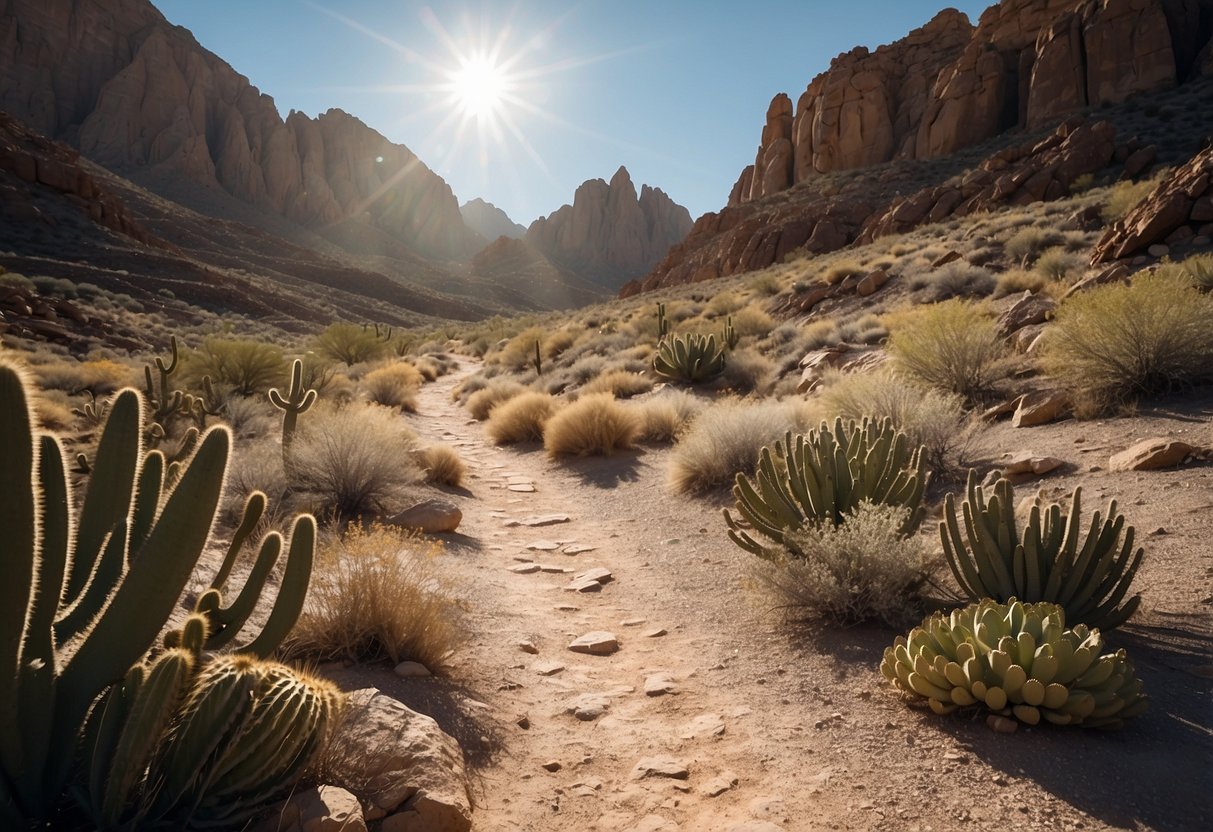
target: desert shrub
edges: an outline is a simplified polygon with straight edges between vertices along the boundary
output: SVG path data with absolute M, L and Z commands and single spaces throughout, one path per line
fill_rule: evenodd
M 454 387 L 451 394 L 452 401 L 458 401 L 463 405 L 472 394 L 486 388 L 491 380 L 491 376 L 485 371 L 467 377 Z
M 423 376 L 411 363 L 399 362 L 372 370 L 363 377 L 361 384 L 371 402 L 411 413 L 416 411 L 416 395 L 423 382 Z
M 1128 181 L 1119 182 L 1110 188 L 1100 212 L 1103 220 L 1109 224 L 1120 220 L 1138 203 L 1154 190 L 1160 180 L 1160 174 L 1156 173 L 1153 177 L 1138 182 Z
M 716 403 L 699 413 L 674 448 L 670 459 L 669 482 L 673 490 L 679 493 L 695 493 L 732 483 L 737 473 L 753 471 L 761 447 L 782 438 L 788 430 L 799 431 L 809 426 L 811 416 L 803 402 L 792 400 L 782 402 L 727 399 Z
M 1073 296 L 1060 305 L 1043 350 L 1042 363 L 1048 373 L 1083 398 L 1087 410 L 1095 413 L 1115 404 L 1163 393 L 1213 378 L 1213 297 L 1196 290 L 1184 276 L 1171 274 L 1138 275 L 1132 283 L 1103 286 Z
M 282 649 L 288 656 L 322 661 L 343 659 L 363 662 L 412 660 L 420 662 L 432 671 L 440 670 L 466 636 L 462 623 L 462 606 L 443 579 L 437 563 L 442 545 L 397 530 L 377 526 L 367 529 L 352 525 L 343 537 L 320 546 L 304 610 Z
M 1035 270 L 1048 280 L 1053 281 L 1061 281 L 1066 280 L 1075 274 L 1085 270 L 1087 263 L 1087 258 L 1076 252 L 1068 251 L 1063 247 L 1051 247 L 1039 256 L 1035 264 Z
M 875 619 L 892 626 L 901 626 L 921 614 L 922 596 L 929 577 L 929 553 L 921 537 L 905 537 L 901 532 L 907 510 L 903 507 L 863 503 L 839 525 L 830 524 L 810 525 L 786 535 L 783 550 L 771 550 L 771 563 L 759 562 L 754 571 L 758 584 L 771 593 L 780 605 L 792 614 L 844 626 Z
M 54 389 L 71 393 L 90 392 L 97 396 L 107 395 L 127 386 L 134 386 L 138 378 L 130 366 L 108 359 L 96 359 L 80 362 L 74 360 L 49 362 L 33 368 L 41 387 L 46 390 Z
M 188 355 L 183 364 L 183 378 L 197 389 L 203 377 L 209 376 L 215 384 L 243 396 L 260 395 L 276 384 L 280 384 L 289 371 L 281 349 L 277 346 L 250 339 L 207 338 L 195 352 Z
M 743 394 L 754 392 L 766 392 L 770 385 L 775 371 L 775 366 L 772 361 L 762 354 L 752 349 L 740 348 L 729 353 L 723 370 L 718 381 L 718 385 L 728 390 Z
M 441 373 L 439 364 L 427 356 L 422 356 L 408 363 L 416 370 L 420 377 L 421 383 L 435 381 Z
M 1180 262 L 1169 262 L 1165 261 L 1156 268 L 1155 272 L 1168 276 L 1177 276 L 1188 282 L 1194 287 L 1205 292 L 1213 291 L 1213 254 L 1193 254 Z
M 466 473 L 466 467 L 455 449 L 446 444 L 438 443 L 419 449 L 413 456 L 425 475 L 425 482 L 452 487 L 461 487 Z
M 1025 291 L 1038 292 L 1042 290 L 1049 281 L 1039 272 L 1020 269 L 1012 269 L 998 275 L 996 287 L 993 294 L 993 298 L 1000 298 L 1012 294 L 1018 294 Z
M 615 450 L 630 448 L 639 432 L 640 422 L 635 412 L 619 403 L 608 392 L 584 396 L 560 410 L 547 422 L 544 433 L 544 444 L 547 452 L 551 457 L 569 456 L 611 455 Z
M 542 345 L 542 351 L 545 358 L 554 360 L 575 344 L 577 340 L 584 332 L 583 328 L 566 326 L 548 335 Z
M 739 293 L 732 291 L 718 293 L 708 302 L 704 310 L 704 318 L 717 318 L 732 314 L 743 307 L 744 302 Z
M 662 443 L 673 442 L 684 433 L 695 416 L 706 406 L 704 400 L 687 391 L 668 388 L 659 393 L 633 406 L 640 420 L 640 429 L 636 439 L 641 442 Z
M 288 471 L 300 491 L 312 497 L 317 514 L 328 515 L 339 521 L 387 511 L 402 497 L 406 487 L 419 481 L 422 475 L 411 455 L 416 446 L 415 437 L 393 411 L 378 406 L 353 404 L 345 407 L 314 407 L 300 426 L 291 444 Z
M 888 331 L 878 315 L 871 313 L 867 313 L 854 318 L 843 321 L 839 326 L 838 332 L 843 342 L 855 344 L 873 344 L 881 341 L 888 336 Z
M 387 354 L 389 345 L 372 329 L 354 324 L 336 323 L 329 326 L 315 341 L 316 352 L 333 361 L 344 363 L 348 367 L 361 363 L 378 359 Z
M 857 261 L 848 259 L 835 262 L 822 274 L 822 281 L 828 285 L 837 285 L 849 277 L 864 275 L 869 271 Z
M 891 420 L 895 428 L 905 433 L 913 446 L 923 446 L 927 466 L 936 479 L 945 474 L 955 475 L 966 468 L 975 433 L 960 396 L 910 383 L 886 368 L 876 372 L 846 374 L 835 371 L 826 371 L 818 397 L 825 419 L 841 418 L 860 421 L 864 416 Z
M 581 392 L 587 394 L 609 392 L 617 398 L 628 398 L 648 392 L 653 386 L 653 381 L 650 377 L 626 370 L 619 369 L 606 372 L 594 379 L 583 387 Z
M 958 394 L 969 402 L 977 401 L 990 392 L 996 382 L 1005 377 L 1009 368 L 1005 358 L 1005 347 L 995 322 L 971 302 L 951 300 L 917 310 L 893 331 L 889 346 L 889 352 L 898 370 L 932 387 Z
M 757 305 L 752 304 L 738 310 L 731 316 L 734 329 L 739 337 L 750 336 L 758 337 L 767 335 L 775 326 L 773 319 Z
M 781 285 L 779 278 L 774 273 L 768 272 L 762 272 L 750 280 L 748 285 L 756 295 L 763 296 L 771 296 L 776 294 L 780 291 Z
M 481 421 L 487 419 L 494 408 L 504 402 L 524 392 L 526 388 L 517 382 L 507 379 L 493 379 L 485 386 L 468 397 L 466 404 L 467 408 L 474 419 Z
M 1004 251 L 1014 262 L 1026 265 L 1031 263 L 1047 248 L 1062 245 L 1065 241 L 1064 237 L 1059 231 L 1033 226 L 1029 226 L 1019 230 L 1006 241 Z
M 488 418 L 485 429 L 492 441 L 497 445 L 533 441 L 543 441 L 545 425 L 559 408 L 559 402 L 552 395 L 541 392 L 528 391 L 523 392 L 494 408 Z
M 806 352 L 837 344 L 843 340 L 838 322 L 833 319 L 824 319 L 814 321 L 803 328 L 801 344 Z
M 490 354 L 491 361 L 509 370 L 516 372 L 523 370 L 530 366 L 534 358 L 537 343 L 541 345 L 548 338 L 548 332 L 546 328 L 538 326 L 533 326 L 524 330 L 512 338 L 495 354 Z
M 956 297 L 989 295 L 994 289 L 997 283 L 990 270 L 970 263 L 962 259 L 945 264 L 937 269 L 925 271 L 915 274 L 909 282 L 910 288 L 916 290 L 923 289 L 930 300 L 943 300 Z
M 266 435 L 273 432 L 281 417 L 281 412 L 276 410 L 269 402 L 267 398 L 255 397 L 231 396 L 226 399 L 222 411 L 221 418 L 229 425 L 236 436 L 245 437 Z

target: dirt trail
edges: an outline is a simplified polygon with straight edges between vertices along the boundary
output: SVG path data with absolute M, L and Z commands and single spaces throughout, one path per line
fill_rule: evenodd
M 874 669 L 891 632 L 857 627 L 814 640 L 783 626 L 744 589 L 749 558 L 726 539 L 717 507 L 671 495 L 664 482 L 668 451 L 648 449 L 607 458 L 551 462 L 537 445 L 497 449 L 449 394 L 477 365 L 466 363 L 461 370 L 424 386 L 411 424 L 425 439 L 455 446 L 470 470 L 465 490 L 454 496 L 465 516 L 444 557 L 455 581 L 469 592 L 472 640 L 457 658 L 452 683 L 421 694 L 426 680 L 406 680 L 406 694 L 429 698 L 429 709 L 469 752 L 476 792 L 475 830 L 731 830 L 751 832 L 833 829 L 925 830 L 1031 828 L 1201 828 L 1210 811 L 1206 789 L 1182 758 L 1210 758 L 1211 739 L 1193 703 L 1159 703 L 1179 718 L 1115 734 L 1026 730 L 1010 738 L 991 733 L 980 720 L 942 719 L 908 708 L 884 686 Z M 612 655 L 585 655 L 568 650 L 573 639 L 598 630 L 613 633 L 621 645 Z M 613 576 L 597 593 L 568 591 L 574 576 L 601 566 Z M 568 521 L 533 527 L 519 524 L 544 515 L 567 515 Z M 645 693 L 657 676 L 666 677 L 670 691 L 655 696 Z M 454 714 L 435 697 L 464 698 Z

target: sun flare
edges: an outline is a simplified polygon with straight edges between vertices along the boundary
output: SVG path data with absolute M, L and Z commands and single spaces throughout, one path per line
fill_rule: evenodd
M 455 102 L 467 116 L 479 119 L 491 117 L 496 114 L 503 102 L 503 98 L 507 90 L 507 80 L 501 68 L 488 59 L 476 57 L 464 60 L 459 69 L 451 74 L 451 88 Z

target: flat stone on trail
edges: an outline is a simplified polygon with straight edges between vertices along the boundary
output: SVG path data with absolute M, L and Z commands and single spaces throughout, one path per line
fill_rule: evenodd
M 645 680 L 644 689 L 646 696 L 654 697 L 658 696 L 674 694 L 678 692 L 674 681 L 669 674 L 663 673 L 649 675 Z
M 668 631 L 664 628 L 657 628 L 644 632 L 643 636 L 647 638 L 655 638 L 662 637 L 668 634 Z
M 648 757 L 640 760 L 632 770 L 631 779 L 636 780 L 645 779 L 651 777 L 662 777 L 683 780 L 689 778 L 689 770 L 684 762 L 668 757 Z
M 534 640 L 529 638 L 519 639 L 517 643 L 518 647 L 524 652 L 531 654 L 538 654 L 539 650 Z
M 533 671 L 542 676 L 552 676 L 561 672 L 565 669 L 565 665 L 555 661 L 540 661 L 531 666 Z
M 538 540 L 526 545 L 526 550 L 537 551 L 554 551 L 558 549 L 560 545 L 558 542 L 549 540 Z
M 509 567 L 509 571 L 518 574 L 531 574 L 540 571 L 541 568 L 539 564 L 532 562 L 528 562 Z
M 565 591 L 570 591 L 582 593 L 600 592 L 603 586 L 600 582 L 592 580 L 575 580 L 565 587 Z
M 568 647 L 569 651 L 593 655 L 609 655 L 615 653 L 619 648 L 619 642 L 614 634 L 603 631 L 594 631 L 585 634 L 571 642 Z
M 597 547 L 577 544 L 573 544 L 565 547 L 562 551 L 567 555 L 576 555 L 596 551 Z
M 569 702 L 565 709 L 566 713 L 570 713 L 580 721 L 593 721 L 603 714 L 610 706 L 610 698 L 603 694 L 582 694 Z
M 519 493 L 534 493 L 536 490 L 532 484 L 511 484 L 507 486 L 509 491 Z
M 739 778 L 737 774 L 730 770 L 725 770 L 702 786 L 702 792 L 710 797 L 716 797 L 732 788 L 738 784 Z
M 555 564 L 539 564 L 541 572 L 550 573 L 565 574 L 573 571 L 573 570 L 563 566 Z
M 574 576 L 573 580 L 565 587 L 566 591 L 571 591 L 584 593 L 601 591 L 603 585 L 613 580 L 612 573 L 607 568 L 597 567 L 580 573 Z
M 527 517 L 520 520 L 510 520 L 504 524 L 508 527 L 520 526 L 529 527 L 542 527 L 570 522 L 570 517 L 566 514 L 547 514 L 545 515 L 536 515 Z
M 455 531 L 462 519 L 462 513 L 458 506 L 448 500 L 430 499 L 416 504 L 387 519 L 387 524 L 404 528 L 417 529 L 425 533 L 438 533 Z
M 721 717 L 716 714 L 704 714 L 697 717 L 685 725 L 680 735 L 680 739 L 697 739 L 723 735 L 725 731 L 725 725 Z
M 633 618 L 622 621 L 622 626 L 628 627 L 639 626 L 646 623 L 647 619 L 641 618 Z

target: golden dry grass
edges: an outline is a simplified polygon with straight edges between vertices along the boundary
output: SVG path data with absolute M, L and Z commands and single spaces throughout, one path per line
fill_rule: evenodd
M 423 374 L 409 362 L 399 362 L 375 369 L 365 375 L 360 384 L 371 402 L 409 412 L 416 412 L 416 394 L 423 382 Z
M 650 377 L 624 370 L 612 370 L 602 374 L 585 385 L 582 389 L 583 394 L 590 394 L 608 392 L 619 398 L 628 398 L 645 393 L 652 389 L 654 382 Z
M 446 444 L 438 443 L 423 448 L 416 452 L 415 458 L 425 474 L 425 479 L 427 483 L 459 488 L 463 483 L 466 473 L 466 466 L 454 448 Z
M 487 419 L 495 407 L 526 391 L 525 387 L 517 382 L 507 379 L 492 379 L 486 386 L 472 393 L 467 399 L 466 406 L 473 418 L 479 421 Z
M 635 412 L 639 415 L 641 425 L 636 441 L 656 443 L 670 443 L 678 439 L 688 428 L 692 420 L 706 406 L 705 401 L 684 390 L 666 389 L 659 394 L 633 405 Z
M 551 394 L 530 391 L 521 393 L 498 406 L 491 413 L 485 427 L 486 432 L 494 443 L 498 445 L 532 441 L 542 441 L 546 424 L 559 408 L 559 402 Z
M 640 430 L 640 420 L 636 413 L 620 404 L 608 392 L 586 395 L 556 413 L 546 424 L 544 439 L 545 449 L 551 457 L 569 456 L 611 455 L 615 450 L 631 448 Z

